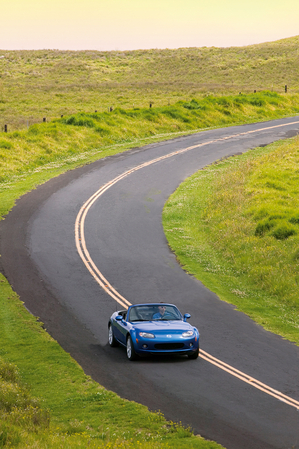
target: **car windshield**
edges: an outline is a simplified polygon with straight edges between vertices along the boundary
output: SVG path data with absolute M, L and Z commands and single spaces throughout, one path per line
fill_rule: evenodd
M 182 320 L 182 316 L 179 310 L 175 306 L 161 303 L 162 304 L 148 305 L 143 305 L 135 306 L 130 309 L 129 318 L 129 322 L 144 321 L 167 320 Z

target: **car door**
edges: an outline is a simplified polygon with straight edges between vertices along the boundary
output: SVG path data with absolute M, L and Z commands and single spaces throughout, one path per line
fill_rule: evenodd
M 114 325 L 114 334 L 116 339 L 123 344 L 126 345 L 126 337 L 128 330 L 128 324 L 126 320 L 126 316 L 125 314 L 122 318 L 122 320 L 115 320 Z

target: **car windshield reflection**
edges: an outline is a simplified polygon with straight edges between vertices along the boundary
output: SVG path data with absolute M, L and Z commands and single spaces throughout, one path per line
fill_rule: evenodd
M 162 304 L 134 306 L 130 309 L 129 318 L 128 320 L 131 322 L 142 321 L 148 321 L 165 320 L 169 321 L 176 320 L 182 320 L 182 316 L 179 310 L 175 306 L 161 303 Z

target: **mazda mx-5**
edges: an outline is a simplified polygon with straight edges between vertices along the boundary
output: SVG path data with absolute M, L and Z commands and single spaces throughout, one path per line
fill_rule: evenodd
M 110 317 L 108 325 L 108 340 L 111 347 L 121 345 L 126 347 L 127 356 L 129 360 L 135 360 L 139 356 L 143 356 L 157 354 L 161 355 L 176 354 L 186 355 L 191 359 L 196 359 L 199 354 L 199 334 L 198 329 L 187 322 L 191 315 L 187 313 L 183 316 L 176 306 L 172 304 L 160 303 L 148 303 L 129 306 L 128 310 L 121 310 L 116 312 Z

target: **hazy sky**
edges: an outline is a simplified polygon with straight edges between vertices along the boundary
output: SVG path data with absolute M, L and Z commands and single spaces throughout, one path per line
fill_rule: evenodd
M 117 50 L 214 46 L 220 47 L 249 45 L 299 35 L 299 0 L 129 0 L 0 0 L 0 49 L 6 50 L 13 49 Z

